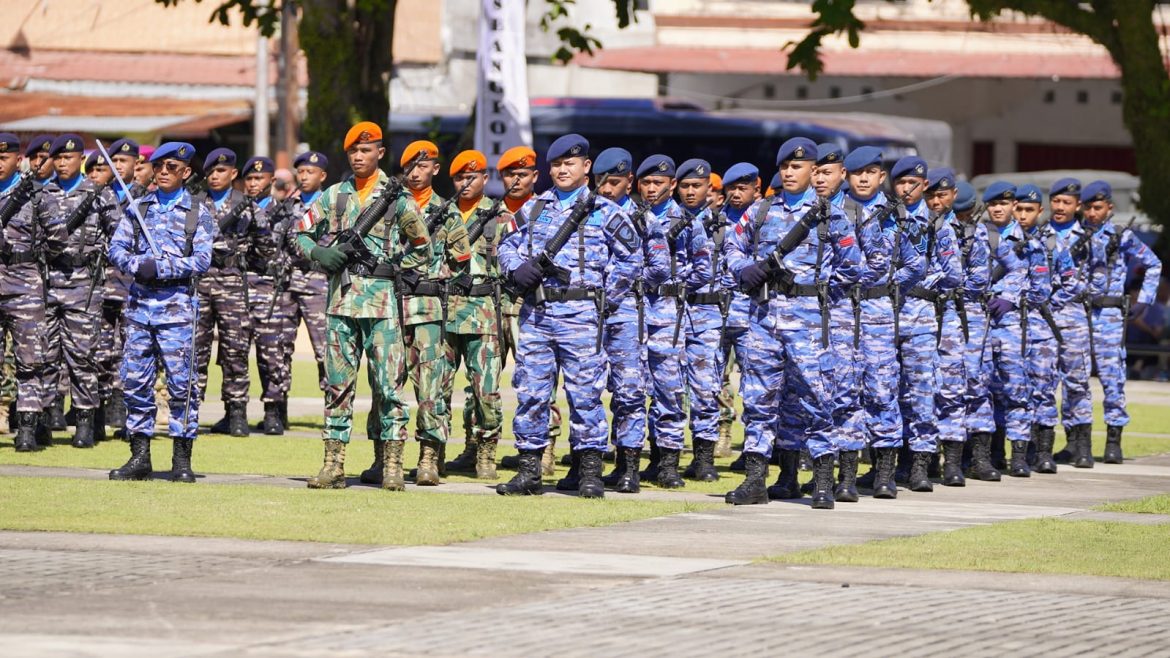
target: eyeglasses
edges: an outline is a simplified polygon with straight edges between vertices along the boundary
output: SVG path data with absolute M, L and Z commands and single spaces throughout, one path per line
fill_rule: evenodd
M 172 160 L 167 160 L 165 161 L 152 163 L 152 167 L 156 172 L 161 169 L 165 169 L 168 173 L 177 174 L 185 164 L 178 161 Z

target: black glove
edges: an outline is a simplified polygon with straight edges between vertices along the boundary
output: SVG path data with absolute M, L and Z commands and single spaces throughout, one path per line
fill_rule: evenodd
M 153 257 L 148 257 L 141 262 L 135 275 L 135 280 L 140 283 L 149 283 L 157 280 L 157 264 Z
M 543 275 L 540 267 L 530 259 L 521 265 L 511 273 L 512 279 L 518 287 L 524 290 L 529 290 L 538 286 L 543 280 Z
M 1142 303 L 1135 303 L 1130 306 L 1128 313 L 1128 319 L 1134 320 L 1143 315 L 1149 305 Z
M 757 264 L 752 264 L 745 268 L 740 273 L 740 281 L 743 287 L 747 290 L 752 290 L 764 284 L 767 280 L 768 276 L 762 267 Z
M 1016 309 L 1016 305 L 1009 301 L 999 297 L 995 297 L 988 302 L 987 309 L 993 320 L 997 321 L 1001 320 L 1004 315 Z
M 333 247 L 318 246 L 313 248 L 310 254 L 311 259 L 319 263 L 325 271 L 331 274 L 335 273 L 344 268 L 348 260 L 348 256 L 340 249 Z

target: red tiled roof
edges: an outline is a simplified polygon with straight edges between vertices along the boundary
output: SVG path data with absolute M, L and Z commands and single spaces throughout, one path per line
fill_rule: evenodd
M 245 86 L 255 84 L 255 58 L 251 56 L 232 56 L 161 53 L 72 52 L 68 51 L 34 50 L 24 53 L 0 49 L 0 86 L 19 89 L 27 78 L 34 78 L 46 80 Z M 307 76 L 302 58 L 299 67 L 301 84 L 306 84 Z M 275 59 L 270 68 L 270 80 L 275 81 L 277 73 Z
M 1119 71 L 1107 55 L 1065 55 L 1026 53 L 978 54 L 893 51 L 850 50 L 823 52 L 825 75 L 868 77 L 933 77 L 955 75 L 968 77 L 1047 78 L 1051 77 L 1108 79 L 1119 78 Z M 677 46 L 658 46 L 597 50 L 593 56 L 583 55 L 573 60 L 583 66 L 593 68 L 664 73 L 716 73 L 774 75 L 798 75 L 798 71 L 786 71 L 787 55 L 779 50 L 740 48 L 721 49 Z

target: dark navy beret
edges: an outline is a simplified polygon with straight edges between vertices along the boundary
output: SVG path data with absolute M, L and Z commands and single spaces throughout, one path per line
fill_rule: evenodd
M 328 165 L 328 159 L 324 154 L 316 151 L 309 151 L 299 155 L 294 159 L 293 166 L 294 169 L 303 166 L 314 166 L 323 169 L 327 169 Z
M 1017 201 L 1033 203 L 1042 203 L 1043 193 L 1037 185 L 1029 184 L 1025 184 L 1016 187 L 1015 194 Z
M 211 151 L 204 160 L 203 165 L 203 171 L 209 171 L 217 165 L 226 165 L 231 167 L 235 167 L 237 162 L 237 157 L 235 153 L 228 148 L 219 147 Z
M 165 159 L 174 159 L 189 163 L 196 156 L 196 151 L 193 145 L 185 142 L 168 142 L 159 146 L 153 153 L 150 158 L 150 163 L 159 162 Z
M 788 140 L 782 144 L 777 153 L 776 162 L 777 166 L 786 161 L 792 160 L 799 161 L 816 161 L 818 156 L 816 144 L 812 140 L 801 137 L 796 137 Z
M 952 207 L 954 211 L 964 212 L 975 208 L 977 194 L 975 188 L 969 183 L 965 181 L 958 181 L 955 186 L 956 192 L 956 197 Z
M 624 175 L 631 174 L 633 170 L 633 162 L 632 155 L 625 149 L 618 147 L 612 147 L 602 151 L 593 163 L 593 174 L 597 176 Z
M 732 184 L 742 182 L 755 182 L 759 177 L 759 171 L 757 167 L 749 163 L 741 162 L 733 165 L 723 174 L 722 181 L 725 189 Z
M 254 156 L 246 162 L 243 171 L 245 176 L 251 173 L 275 173 L 275 164 L 270 158 L 262 156 Z
M 935 170 L 930 170 L 927 180 L 926 191 L 937 190 L 947 190 L 954 189 L 956 184 L 955 175 L 952 169 L 946 168 L 940 168 Z
M 769 183 L 769 187 L 775 192 L 781 190 L 782 182 L 778 171 L 772 178 Z
M 843 164 L 844 158 L 844 154 L 843 150 L 839 145 L 832 143 L 817 144 L 816 148 L 818 157 L 816 161 L 817 165 L 838 164 Z
M 130 156 L 136 159 L 139 155 L 139 144 L 133 140 L 126 138 L 120 138 L 112 143 L 109 148 L 109 153 L 111 157 L 119 155 L 125 155 Z
M 928 166 L 925 160 L 917 156 L 904 156 L 896 162 L 891 171 L 891 178 L 895 180 L 907 176 L 913 176 L 926 178 L 928 174 Z
M 62 153 L 81 153 L 84 149 L 84 141 L 79 135 L 71 133 L 67 133 L 59 136 L 54 140 L 50 148 L 49 153 L 52 157 Z
M 705 160 L 697 158 L 693 158 L 685 161 L 677 168 L 676 179 L 681 181 L 685 179 L 692 178 L 704 179 L 709 181 L 712 170 L 710 164 Z
M 16 134 L 5 132 L 0 134 L 0 153 L 16 153 L 20 152 L 20 140 Z
M 1084 186 L 1080 195 L 1080 202 L 1086 202 L 1100 200 L 1112 200 L 1112 191 L 1110 185 L 1104 181 L 1097 180 L 1089 183 Z
M 845 167 L 847 171 L 854 172 L 860 171 L 872 165 L 881 165 L 883 160 L 883 154 L 879 148 L 872 146 L 861 146 L 850 152 L 844 160 Z
M 1059 180 L 1052 184 L 1049 191 L 1049 196 L 1070 195 L 1079 199 L 1082 188 L 1081 182 L 1077 178 L 1067 177 Z
M 546 161 L 550 163 L 558 159 L 568 157 L 588 157 L 589 143 L 586 138 L 578 134 L 571 133 L 558 138 L 551 144 L 546 153 Z
M 84 162 L 84 168 L 87 172 L 99 165 L 109 165 L 99 151 L 92 151 L 87 157 Z
M 40 152 L 50 152 L 54 139 L 52 135 L 43 134 L 45 135 L 38 135 L 30 140 L 26 146 L 24 153 L 25 157 L 30 157 Z
M 985 191 L 982 198 L 984 203 L 988 203 L 1000 200 L 1015 200 L 1015 186 L 1008 182 L 1004 181 L 995 181 L 988 186 Z
M 675 162 L 668 156 L 660 154 L 655 154 L 646 158 L 639 166 L 636 174 L 638 178 L 645 176 L 656 175 L 674 177 L 676 170 Z

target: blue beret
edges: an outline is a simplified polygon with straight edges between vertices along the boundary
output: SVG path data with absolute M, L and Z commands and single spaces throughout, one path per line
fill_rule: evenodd
M 879 148 L 872 146 L 861 146 L 850 152 L 844 160 L 846 170 L 852 172 L 856 172 L 872 165 L 881 165 L 883 158 L 883 154 Z
M 546 161 L 550 163 L 558 159 L 566 157 L 588 157 L 589 143 L 587 139 L 578 134 L 571 133 L 558 138 L 551 144 L 546 153 Z
M 49 155 L 55 156 L 61 153 L 81 153 L 84 149 L 84 141 L 79 135 L 71 133 L 67 133 L 59 136 L 54 140 L 50 148 Z
M 618 175 L 625 175 L 633 172 L 633 161 L 632 156 L 627 150 L 617 147 L 612 147 L 602 151 L 593 163 L 593 174 L 597 176 Z
M 779 172 L 777 172 L 772 178 L 769 183 L 769 187 L 775 192 L 781 190 L 782 184 Z
M 328 159 L 324 154 L 316 151 L 309 151 L 299 155 L 294 159 L 293 166 L 294 169 L 303 166 L 314 166 L 323 169 L 328 169 Z
M 891 171 L 891 178 L 895 180 L 907 176 L 913 176 L 926 178 L 928 174 L 928 166 L 925 160 L 917 156 L 904 156 L 896 162 Z
M 842 164 L 844 160 L 844 153 L 842 148 L 836 144 L 832 143 L 825 143 L 816 145 L 817 157 L 816 165 L 838 164 Z
M 0 153 L 18 153 L 20 150 L 20 141 L 18 136 L 12 133 L 4 132 L 0 134 Z
M 668 156 L 660 154 L 655 154 L 646 158 L 638 168 L 636 176 L 640 178 L 644 176 L 655 175 L 674 177 L 676 170 L 675 162 Z
M 245 176 L 251 173 L 275 173 L 275 164 L 270 158 L 262 156 L 254 156 L 246 162 L 243 171 Z
M 29 158 L 42 151 L 48 153 L 52 146 L 54 139 L 52 135 L 43 134 L 36 136 L 29 141 L 25 149 L 24 155 Z
M 999 200 L 1015 200 L 1015 186 L 1005 181 L 995 181 L 988 186 L 985 191 L 982 198 L 984 203 L 988 203 Z
M 1082 188 L 1081 182 L 1075 178 L 1068 177 L 1059 180 L 1052 184 L 1049 191 L 1049 196 L 1066 195 L 1070 195 L 1079 199 Z
M 975 208 L 977 194 L 975 188 L 969 183 L 965 181 L 958 181 L 955 186 L 956 192 L 956 197 L 952 207 L 954 211 L 964 212 Z
M 1080 200 L 1082 203 L 1091 201 L 1102 200 L 1112 200 L 1112 191 L 1110 185 L 1104 181 L 1097 180 L 1089 183 L 1084 186 L 1080 195 Z
M 689 178 L 696 178 L 705 179 L 709 181 L 712 170 L 710 165 L 706 160 L 695 158 L 684 161 L 678 168 L 676 174 L 676 179 L 681 180 Z
M 109 148 L 109 153 L 111 157 L 119 155 L 127 155 L 137 159 L 140 152 L 138 143 L 133 140 L 126 138 L 120 138 L 112 143 Z
M 1043 197 L 1043 193 L 1037 185 L 1029 184 L 1025 184 L 1016 187 L 1015 194 L 1017 201 L 1033 203 L 1042 203 Z
M 812 140 L 801 137 L 796 137 L 788 140 L 782 144 L 777 153 L 776 164 L 778 166 L 782 163 L 789 160 L 804 161 L 817 161 L 817 145 Z
M 168 142 L 161 145 L 155 150 L 150 159 L 150 163 L 159 162 L 165 159 L 175 159 L 189 163 L 196 154 L 194 146 L 185 142 Z
M 742 182 L 750 182 L 754 183 L 759 177 L 759 171 L 757 167 L 749 163 L 741 162 L 733 165 L 723 174 L 722 181 L 725 189 L 732 184 Z
M 955 176 L 953 170 L 946 168 L 940 168 L 935 170 L 931 170 L 927 178 L 927 191 L 936 190 L 947 190 L 954 189 L 956 184 Z
M 231 167 L 235 167 L 237 162 L 237 157 L 235 153 L 229 149 L 221 147 L 212 150 L 204 159 L 203 166 L 203 171 L 209 171 L 214 167 L 221 164 L 227 165 Z M 154 156 L 151 160 L 154 161 Z
M 91 170 L 96 166 L 103 164 L 108 164 L 100 152 L 95 150 L 88 155 L 84 162 L 84 168 L 87 172 Z

